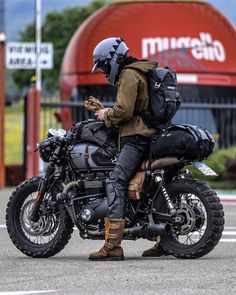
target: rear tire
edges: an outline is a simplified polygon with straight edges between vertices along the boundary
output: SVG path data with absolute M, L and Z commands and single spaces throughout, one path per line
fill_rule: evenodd
M 7 205 L 6 214 L 6 223 L 9 236 L 16 247 L 23 253 L 28 256 L 36 258 L 46 258 L 54 255 L 60 252 L 68 242 L 73 231 L 73 224 L 65 208 L 58 207 L 55 201 L 55 196 L 58 191 L 53 193 L 47 193 L 40 208 L 41 208 L 40 218 L 38 222 L 34 223 L 29 218 L 30 209 L 36 196 L 40 179 L 38 176 L 34 178 L 28 179 L 18 186 L 11 196 Z
M 171 199 L 175 207 L 183 218 L 184 221 L 179 234 L 173 231 L 163 236 L 162 235 L 161 244 L 164 250 L 178 258 L 199 258 L 211 252 L 218 243 L 222 235 L 224 227 L 224 214 L 223 207 L 215 191 L 211 189 L 208 185 L 197 180 L 187 179 L 179 179 L 168 185 L 166 188 Z M 163 196 L 158 196 L 155 205 L 158 211 L 166 213 L 168 211 Z

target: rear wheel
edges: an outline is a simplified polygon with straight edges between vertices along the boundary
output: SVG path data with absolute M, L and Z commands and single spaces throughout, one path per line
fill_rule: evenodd
M 52 193 L 46 193 L 39 210 L 39 220 L 36 222 L 31 221 L 29 217 L 31 212 L 32 207 L 37 194 L 37 190 L 40 179 L 39 177 L 36 178 L 28 179 L 17 187 L 15 191 L 13 192 L 7 205 L 6 216 L 6 223 L 8 232 L 11 239 L 15 246 L 23 253 L 31 257 L 46 258 L 55 255 L 63 249 L 71 237 L 73 230 L 73 224 L 67 212 L 64 208 L 59 208 L 55 200 L 56 190 Z
M 224 226 L 224 216 L 223 207 L 217 194 L 206 184 L 196 180 L 185 179 L 181 179 L 175 181 L 166 187 L 176 211 L 176 219 L 179 223 L 177 226 L 173 225 L 171 231 L 162 237 L 162 247 L 168 252 L 178 258 L 198 258 L 205 255 L 214 249 L 221 238 Z M 161 212 L 166 213 L 169 211 L 163 197 L 159 195 L 156 200 L 155 205 L 156 209 Z

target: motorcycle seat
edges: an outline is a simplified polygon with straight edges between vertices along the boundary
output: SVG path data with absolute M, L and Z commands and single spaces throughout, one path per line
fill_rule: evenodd
M 127 197 L 130 199 L 137 200 L 141 198 L 141 194 L 140 194 L 143 190 L 143 186 L 145 178 L 145 170 L 149 169 L 149 159 L 145 159 L 142 163 L 139 170 L 138 171 L 130 181 L 129 184 L 127 193 Z M 151 162 L 151 169 L 155 170 L 156 169 L 160 169 L 169 166 L 173 166 L 182 163 L 186 160 L 183 158 L 174 157 L 168 156 L 170 157 L 166 157 L 157 159 L 153 159 Z
M 156 169 L 160 169 L 168 166 L 172 166 L 180 163 L 183 162 L 184 158 L 175 157 L 171 157 L 165 157 L 157 159 L 153 159 L 151 162 L 151 169 L 155 170 Z M 143 161 L 140 167 L 139 171 L 143 171 L 148 169 L 149 167 L 149 160 L 147 159 Z

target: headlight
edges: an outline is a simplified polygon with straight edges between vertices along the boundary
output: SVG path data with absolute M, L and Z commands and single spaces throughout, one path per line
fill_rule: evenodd
M 50 157 L 53 153 L 55 149 L 56 145 L 54 137 L 51 137 L 44 140 L 38 145 L 38 149 L 40 154 L 40 156 L 44 162 L 49 162 Z

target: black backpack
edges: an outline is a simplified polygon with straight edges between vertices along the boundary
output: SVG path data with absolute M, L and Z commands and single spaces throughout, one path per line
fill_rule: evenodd
M 137 115 L 141 116 L 144 122 L 148 127 L 156 129 L 161 129 L 165 128 L 170 124 L 172 119 L 181 105 L 181 99 L 179 94 L 177 91 L 177 83 L 176 72 L 168 68 L 160 68 L 156 67 L 149 71 L 148 75 L 149 85 L 149 105 L 148 109 L 141 112 Z
M 169 156 L 183 157 L 187 159 L 198 160 L 203 160 L 207 158 L 213 151 L 215 145 L 215 141 L 211 134 L 205 129 L 201 127 L 188 124 L 171 124 L 168 128 L 164 129 L 160 132 L 158 132 L 154 135 L 153 135 L 150 147 L 151 158 L 159 158 Z

